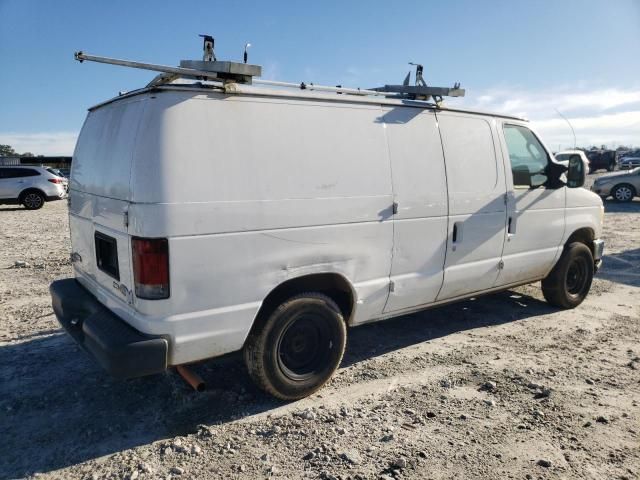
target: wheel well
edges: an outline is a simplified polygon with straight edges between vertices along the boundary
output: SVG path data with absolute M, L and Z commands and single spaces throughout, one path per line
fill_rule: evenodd
M 36 192 L 40 194 L 46 199 L 46 194 L 41 190 L 37 188 L 31 187 L 24 190 L 19 194 L 18 199 L 21 203 L 23 199 L 26 194 L 30 192 Z
M 330 297 L 339 307 L 347 324 L 349 324 L 354 307 L 355 301 L 355 294 L 351 285 L 348 280 L 340 274 L 332 273 L 321 273 L 308 275 L 288 280 L 279 285 L 269 293 L 262 303 L 262 305 L 256 317 L 256 322 L 266 318 L 269 314 L 283 302 L 293 296 L 306 292 L 317 292 L 322 293 Z
M 585 244 L 591 251 L 593 255 L 594 252 L 594 247 L 593 242 L 595 235 L 594 231 L 590 228 L 585 227 L 577 230 L 572 233 L 565 244 L 567 246 L 575 242 L 579 242 Z

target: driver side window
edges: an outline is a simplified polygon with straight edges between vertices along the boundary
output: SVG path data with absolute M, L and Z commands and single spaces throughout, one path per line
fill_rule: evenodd
M 504 125 L 504 133 L 510 160 L 513 178 L 513 183 L 515 188 L 536 188 L 544 185 L 548 181 L 547 173 L 548 157 L 546 152 L 534 134 L 526 127 L 514 125 Z

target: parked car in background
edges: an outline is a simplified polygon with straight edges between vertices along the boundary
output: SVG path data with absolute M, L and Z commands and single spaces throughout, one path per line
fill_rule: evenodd
M 640 149 L 635 149 L 637 150 L 629 150 L 622 152 L 618 152 L 618 157 L 620 161 L 624 158 L 629 157 L 640 157 Z
M 64 185 L 65 189 L 65 190 L 68 194 L 69 184 L 69 180 L 68 176 L 63 173 L 60 169 L 45 167 L 49 172 L 55 175 L 61 179 L 62 179 L 62 185 Z
M 33 210 L 41 208 L 46 201 L 63 199 L 67 196 L 68 180 L 56 174 L 50 168 L 34 166 L 0 166 L 0 204 L 22 204 L 26 209 Z
M 578 155 L 582 159 L 585 169 L 585 171 L 589 172 L 591 171 L 590 162 L 585 154 L 585 152 L 581 150 L 566 150 L 564 151 L 558 152 L 554 155 L 557 162 L 563 165 L 568 168 L 569 164 L 569 160 L 572 155 Z
M 604 175 L 595 180 L 592 186 L 591 190 L 595 193 L 599 195 L 604 199 L 611 195 L 616 201 L 623 202 L 629 202 L 640 193 L 640 167 L 637 167 L 632 170 L 624 172 L 620 172 L 612 174 Z
M 640 166 L 640 157 L 624 157 L 624 158 L 620 160 L 619 167 L 622 170 L 626 170 L 635 168 Z
M 612 150 L 594 150 L 590 151 L 586 151 L 586 155 L 589 160 L 590 164 L 589 174 L 601 169 L 605 169 L 608 171 L 614 171 L 616 167 L 617 163 L 617 152 Z
M 51 173 L 53 173 L 53 174 L 62 178 L 68 178 L 68 175 L 65 175 L 60 169 L 48 167 L 44 167 Z
M 64 177 L 69 178 L 70 176 L 70 168 L 57 168 L 59 169 L 55 169 L 60 172 Z

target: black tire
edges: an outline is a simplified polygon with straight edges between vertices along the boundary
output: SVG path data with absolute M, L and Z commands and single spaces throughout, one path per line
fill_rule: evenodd
M 277 398 L 288 401 L 301 399 L 320 389 L 331 377 L 338 367 L 342 359 L 346 343 L 346 326 L 340 309 L 332 299 L 322 293 L 310 292 L 295 296 L 279 305 L 264 322 L 258 323 L 249 336 L 244 347 L 244 359 L 249 373 L 253 380 L 259 387 Z
M 611 172 L 615 170 L 615 163 L 610 163 L 607 168 L 607 171 Z
M 591 251 L 584 243 L 574 242 L 566 247 L 560 259 L 551 272 L 542 282 L 542 289 L 545 299 L 552 305 L 565 309 L 575 308 L 584 300 L 590 289 L 594 273 L 594 261 Z
M 636 195 L 635 188 L 629 184 L 621 184 L 616 186 L 611 190 L 611 194 L 614 200 L 621 203 L 631 202 Z
M 21 194 L 20 199 L 20 203 L 28 210 L 36 210 L 42 208 L 44 205 L 46 200 L 44 194 L 37 190 L 27 190 Z

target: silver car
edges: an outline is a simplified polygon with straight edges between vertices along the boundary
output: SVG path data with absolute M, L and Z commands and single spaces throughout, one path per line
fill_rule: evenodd
M 0 166 L 0 204 L 22 204 L 26 209 L 33 210 L 41 208 L 46 201 L 57 200 L 67 197 L 68 181 L 65 177 L 59 176 L 52 168 L 33 166 Z
M 612 196 L 616 201 L 623 202 L 630 202 L 636 196 L 640 195 L 640 166 L 631 170 L 625 172 L 621 172 L 600 176 L 592 185 L 591 190 L 601 196 L 603 199 Z

